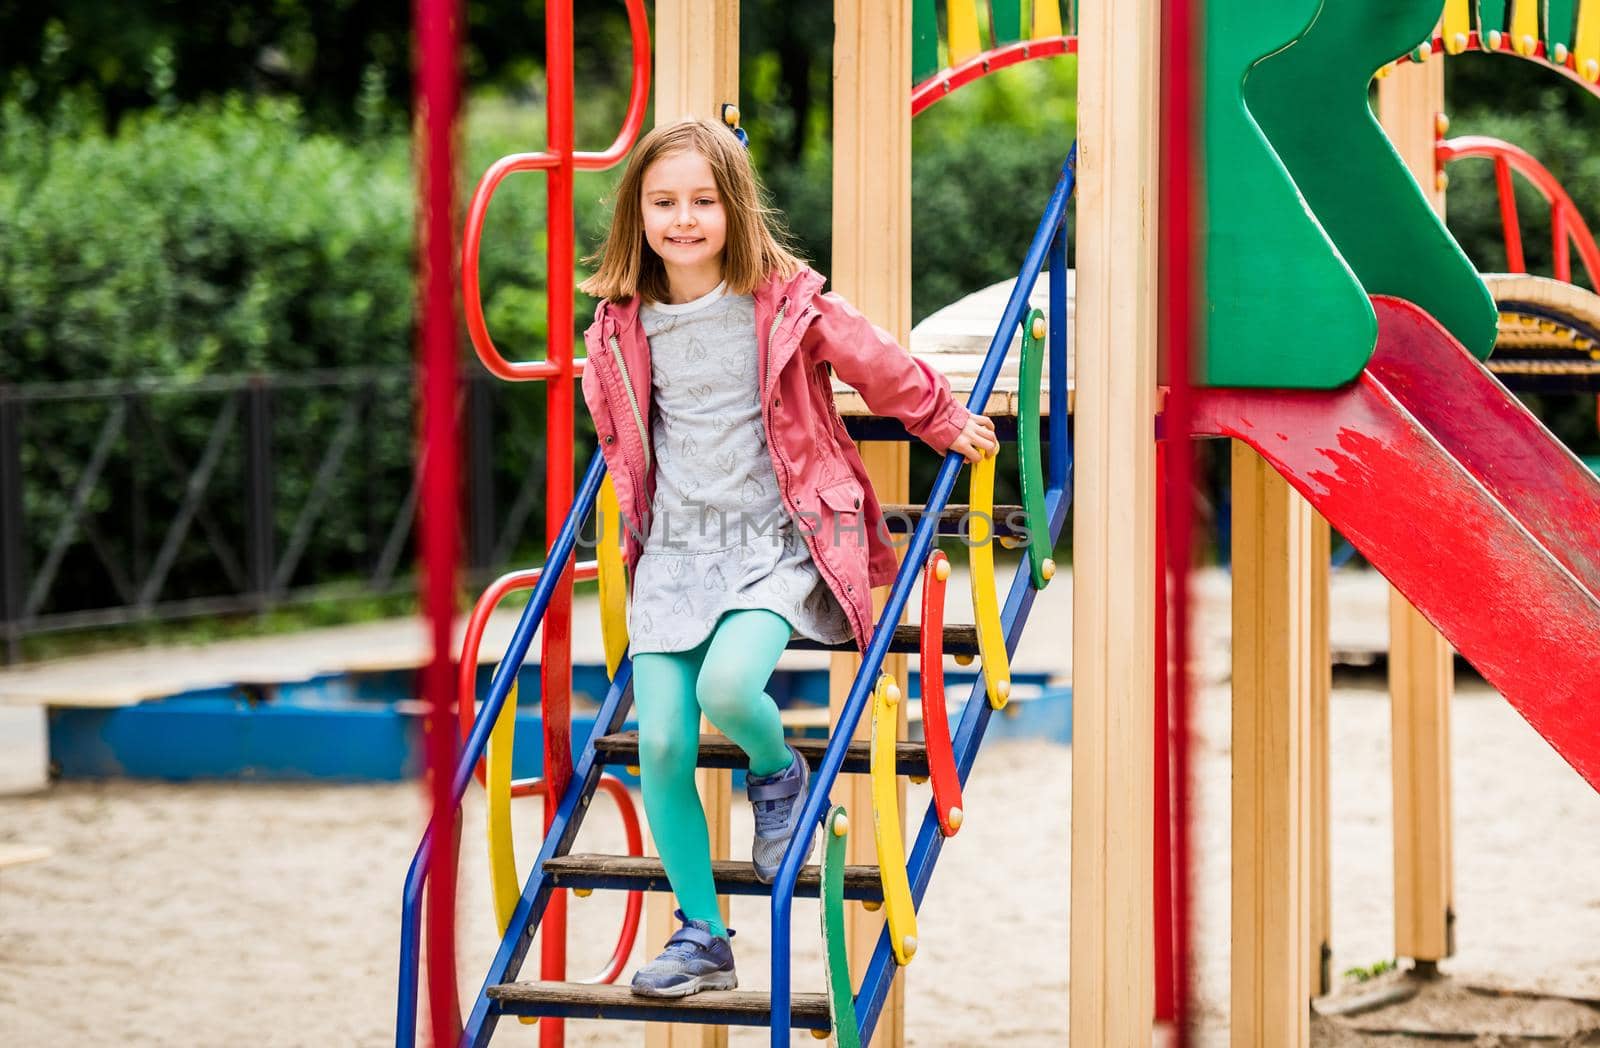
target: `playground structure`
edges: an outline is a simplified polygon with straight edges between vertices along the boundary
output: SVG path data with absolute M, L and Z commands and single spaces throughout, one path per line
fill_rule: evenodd
M 624 130 L 604 154 L 573 151 L 570 4 L 548 5 L 551 149 L 502 160 L 485 175 L 470 211 L 463 266 L 469 328 L 484 363 L 503 378 L 548 380 L 548 570 L 508 577 L 486 594 L 473 621 L 514 587 L 534 592 L 480 710 L 467 679 L 458 708 L 467 739 L 451 785 L 456 802 L 486 757 L 497 918 L 507 934 L 465 1021 L 463 1043 L 484 1044 L 503 1015 L 540 1019 L 540 1043 L 561 1044 L 561 1016 L 698 1024 L 653 1029 L 654 1043 L 714 1043 L 718 1024 L 770 1025 L 775 1046 L 803 1027 L 846 1043 L 901 1043 L 897 974 L 920 950 L 914 916 L 945 839 L 961 829 L 960 795 L 991 712 L 1008 701 L 1008 658 L 1055 566 L 1047 558 L 1075 496 L 1072 1036 L 1080 1044 L 1140 1044 L 1154 1020 L 1181 1021 L 1185 986 L 1183 674 L 1167 707 L 1163 515 L 1152 419 L 1168 445 L 1203 434 L 1234 438 L 1234 1043 L 1305 1044 L 1308 998 L 1327 989 L 1326 588 L 1328 518 L 1410 599 L 1394 609 L 1397 953 L 1428 965 L 1449 955 L 1448 637 L 1589 782 L 1600 787 L 1600 664 L 1581 641 L 1600 629 L 1600 483 L 1490 376 L 1534 376 L 1592 390 L 1600 298 L 1571 284 L 1570 240 L 1593 277 L 1595 248 L 1574 206 L 1533 159 L 1502 143 L 1441 141 L 1442 80 L 1430 55 L 1482 48 L 1545 63 L 1592 87 L 1600 75 L 1600 2 L 1533 5 L 1231 0 L 1209 4 L 1204 78 L 1207 302 L 1202 390 L 1178 380 L 1158 413 L 1158 243 L 1189 228 L 1148 221 L 1165 151 L 1179 161 L 1150 68 L 1185 77 L 1188 35 L 1163 36 L 1156 0 L 1063 12 L 1038 2 L 1025 39 L 1019 3 L 993 0 L 984 42 L 972 0 L 947 5 L 945 68 L 934 6 L 836 0 L 834 286 L 905 342 L 909 316 L 909 127 L 912 116 L 964 84 L 1015 61 L 1080 54 L 1080 165 L 1067 162 L 981 360 L 939 360 L 954 388 L 1020 446 L 1028 563 L 1000 602 L 989 542 L 1010 539 L 993 499 L 993 459 L 972 468 L 967 508 L 949 505 L 963 462 L 947 456 L 923 505 L 907 504 L 905 432 L 844 395 L 838 401 L 882 496 L 914 521 L 899 578 L 873 602 L 881 624 L 866 652 L 834 655 L 834 735 L 820 750 L 805 819 L 826 837 L 821 868 L 803 869 L 792 847 L 772 888 L 771 993 L 709 993 L 666 1005 L 611 986 L 631 945 L 641 891 L 666 899 L 661 866 L 639 855 L 616 857 L 568 855 L 595 788 L 626 796 L 601 769 L 631 762 L 638 743 L 617 736 L 630 700 L 620 552 L 603 541 L 592 564 L 571 564 L 579 529 L 596 511 L 614 536 L 624 515 L 599 453 L 572 489 L 572 382 L 580 365 L 647 370 L 647 361 L 572 360 L 571 171 L 618 163 L 642 125 L 652 62 L 642 3 L 630 0 L 635 80 Z M 477 299 L 476 247 L 493 187 L 524 170 L 545 170 L 550 183 L 550 349 L 544 362 L 507 363 L 492 346 Z M 1479 277 L 1437 218 L 1443 162 L 1480 156 L 1495 160 L 1512 270 L 1521 268 L 1511 173 L 1531 178 L 1553 205 L 1556 276 Z M 737 96 L 737 2 L 684 0 L 656 5 L 657 114 L 720 113 Z M 611 690 L 576 759 L 568 741 L 570 589 L 574 577 L 599 579 Z M 565 982 L 566 889 L 635 892 L 614 960 L 593 984 Z M 516 672 L 541 627 L 545 773 L 541 783 L 512 784 L 507 757 Z M 788 949 L 792 897 L 820 892 L 828 951 L 825 995 L 793 994 Z M 971 535 L 975 624 L 943 623 L 947 563 L 934 544 L 967 509 L 996 521 Z M 407 883 L 397 1041 L 414 1040 L 418 899 L 435 840 L 429 832 Z M 509 867 L 509 797 L 545 796 L 545 843 L 523 887 Z M 727 860 L 730 752 L 705 739 L 703 785 L 718 859 Z M 983 672 L 953 729 L 943 721 L 942 656 L 978 657 Z M 931 775 L 935 797 L 907 859 L 900 774 Z M 1067 205 L 1078 192 L 1075 369 L 1067 382 Z M 925 743 L 905 744 L 906 652 L 920 651 Z M 765 895 L 743 864 L 718 862 L 719 891 Z M 543 930 L 540 982 L 515 982 L 535 929 Z M 1324 120 L 1301 120 L 1307 83 L 1326 89 Z M 899 624 L 918 575 L 924 584 L 920 623 Z M 1040 314 L 1027 304 L 1048 259 L 1050 305 Z M 1381 70 L 1382 129 L 1367 108 L 1367 83 Z M 665 906 L 652 906 L 651 941 L 666 938 Z M 855 741 L 870 706 L 870 740 Z

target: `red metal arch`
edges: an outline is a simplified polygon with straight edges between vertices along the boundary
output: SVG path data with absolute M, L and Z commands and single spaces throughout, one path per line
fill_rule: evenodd
M 1062 36 L 1014 43 L 982 53 L 957 66 L 938 73 L 914 87 L 912 97 L 912 117 L 916 116 L 958 89 L 1001 69 L 1027 61 L 1077 53 L 1078 43 L 1076 36 Z

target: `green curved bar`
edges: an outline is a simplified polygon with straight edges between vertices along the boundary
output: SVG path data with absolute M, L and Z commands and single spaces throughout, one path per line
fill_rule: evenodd
M 1023 324 L 1018 396 L 1018 447 L 1020 479 L 1023 505 L 1030 534 L 1028 553 L 1033 584 L 1036 589 L 1043 589 L 1049 580 L 1044 565 L 1052 553 L 1045 504 L 1045 486 L 1041 442 L 1040 406 L 1043 358 L 1047 349 L 1046 339 L 1034 337 L 1034 326 L 1044 327 L 1044 312 L 1034 308 L 1024 319 Z
M 1490 31 L 1503 31 L 1507 29 L 1507 19 L 1509 11 L 1509 3 L 1505 0 L 1478 0 L 1477 4 L 1480 15 L 1480 31 L 1485 38 Z
M 859 1048 L 859 1026 L 855 1010 L 847 952 L 843 893 L 848 821 L 845 808 L 836 805 L 826 817 L 821 877 L 821 916 L 827 993 L 833 1024 L 833 1031 L 838 1048 Z
M 1285 47 L 1306 30 L 1319 10 L 1321 0 L 1214 0 L 1206 5 L 1205 120 L 1207 234 L 1206 239 L 1207 316 L 1204 384 L 1212 386 L 1326 389 L 1346 384 L 1362 372 L 1376 343 L 1377 320 L 1367 294 L 1307 208 L 1291 178 L 1244 103 L 1245 79 L 1258 60 Z
M 940 71 L 941 65 L 939 57 L 939 31 L 936 7 L 936 0 L 914 0 L 913 8 L 912 55 L 913 59 L 912 84 L 920 83 Z
M 1545 35 L 1549 53 L 1553 53 L 1558 44 L 1570 50 L 1576 38 L 1575 32 L 1577 8 L 1577 0 L 1547 0 L 1546 6 Z
M 989 0 L 993 38 L 993 46 L 999 47 L 1022 39 L 1022 7 L 1021 0 Z
M 1295 44 L 1255 65 L 1246 83 L 1246 103 L 1314 214 L 1367 293 L 1400 297 L 1425 309 L 1481 360 L 1488 357 L 1496 341 L 1498 312 L 1489 291 L 1388 138 L 1369 104 L 1368 88 L 1374 72 L 1429 39 L 1439 16 L 1438 0 L 1342 0 L 1326 4 L 1308 31 Z

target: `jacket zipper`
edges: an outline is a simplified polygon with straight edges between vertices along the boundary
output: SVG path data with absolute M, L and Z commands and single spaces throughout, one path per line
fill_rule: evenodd
M 780 303 L 769 331 L 767 351 L 761 390 L 762 396 L 770 403 L 770 380 L 774 340 L 788 304 L 787 296 Z M 773 438 L 772 423 L 773 419 L 770 413 L 767 420 L 767 433 L 769 448 L 773 453 L 772 458 L 783 470 L 785 492 L 792 492 L 792 479 L 780 455 L 776 453 L 776 444 Z M 793 509 L 787 505 L 785 509 Z
M 610 335 L 607 340 L 618 368 L 640 436 L 646 460 L 646 474 L 648 475 L 651 456 L 649 444 L 636 397 L 623 360 L 618 339 L 615 335 Z M 641 483 L 629 467 L 628 477 L 636 499 L 642 492 Z M 616 429 L 615 419 L 612 417 L 612 428 Z M 640 522 L 642 528 L 643 520 L 641 515 Z
M 632 383 L 627 372 L 617 336 L 613 335 L 609 336 L 608 342 L 619 370 L 636 424 L 644 451 L 647 475 L 651 465 L 651 455 L 648 436 Z

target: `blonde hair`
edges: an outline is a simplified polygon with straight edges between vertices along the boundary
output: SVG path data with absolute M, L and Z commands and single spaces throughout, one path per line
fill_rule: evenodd
M 639 294 L 645 301 L 658 302 L 669 299 L 669 285 L 664 263 L 646 241 L 642 217 L 642 183 L 645 172 L 658 158 L 691 150 L 707 159 L 726 213 L 727 233 L 723 257 L 723 276 L 731 293 L 750 294 L 770 276 L 793 277 L 806 264 L 788 248 L 779 212 L 763 203 L 764 190 L 751 165 L 747 150 L 728 127 L 701 119 L 691 118 L 650 130 L 636 146 L 617 187 L 611 224 L 600 250 L 584 259 L 585 264 L 600 263 L 595 273 L 577 286 L 589 295 L 617 302 Z

